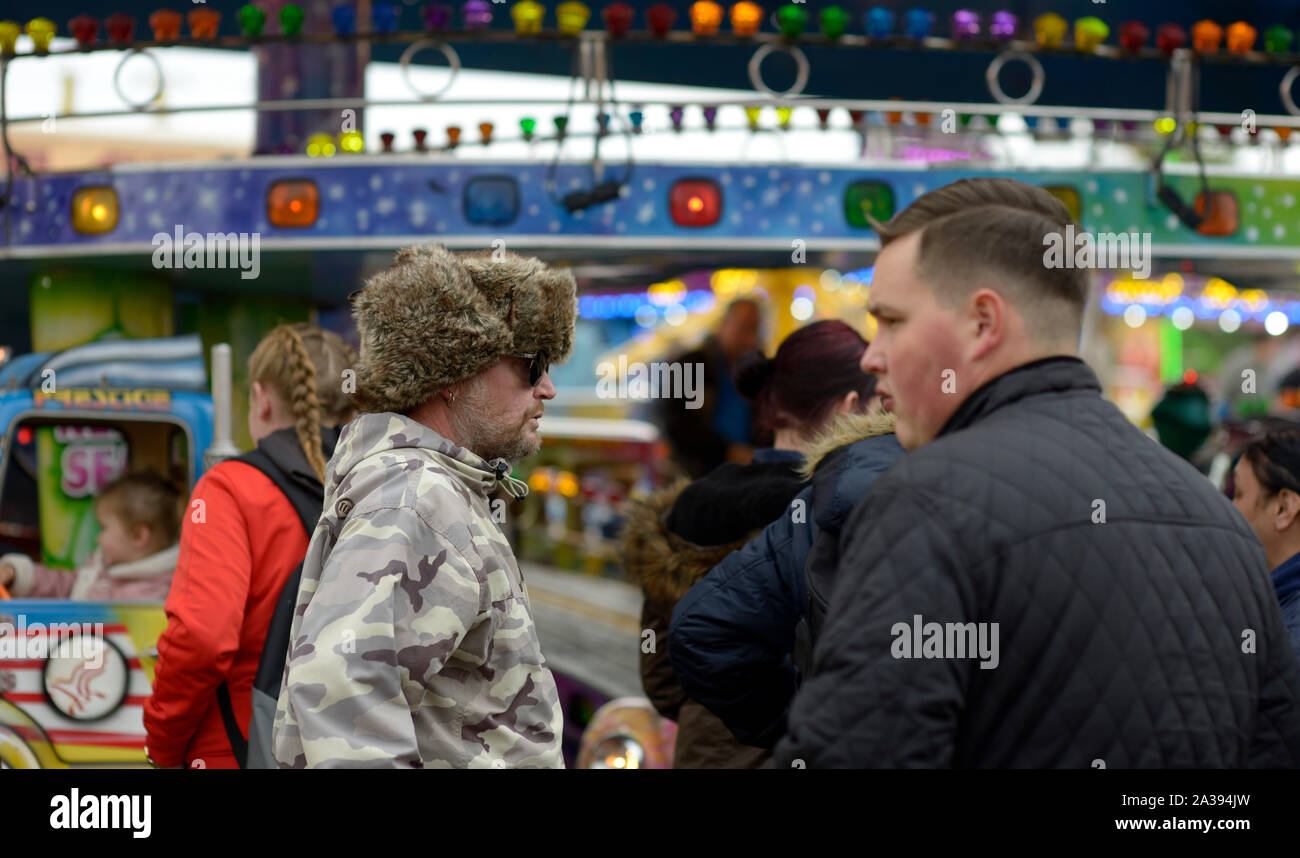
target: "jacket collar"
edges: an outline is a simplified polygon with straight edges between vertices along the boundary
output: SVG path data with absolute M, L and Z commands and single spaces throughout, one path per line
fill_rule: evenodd
M 1300 590 L 1300 552 L 1282 563 L 1271 572 L 1271 577 L 1279 600 L 1290 594 Z
M 769 447 L 755 449 L 753 453 L 753 461 L 760 463 L 801 463 L 805 460 L 803 454 L 797 451 L 787 450 Z
M 106 571 L 108 576 L 112 578 L 139 578 L 154 577 L 172 573 L 176 566 L 179 554 L 179 545 L 173 545 L 161 551 L 135 561 L 117 564 L 107 567 Z
M 940 431 L 938 437 L 972 426 L 1000 408 L 1032 396 L 1069 391 L 1094 391 L 1100 398 L 1101 386 L 1092 370 L 1081 359 L 1071 356 L 1053 356 L 1024 364 L 990 380 L 976 390 L 959 406 Z
M 443 465 L 485 496 L 499 487 L 513 498 L 523 498 L 528 492 L 527 484 L 511 475 L 511 464 L 500 458 L 487 461 L 465 447 L 459 446 L 436 431 L 405 416 L 390 412 L 363 414 L 353 419 L 344 429 L 339 441 L 335 462 L 331 461 L 331 477 L 335 488 L 346 480 L 348 473 L 366 459 L 389 451 L 410 448 L 420 449 L 439 458 Z

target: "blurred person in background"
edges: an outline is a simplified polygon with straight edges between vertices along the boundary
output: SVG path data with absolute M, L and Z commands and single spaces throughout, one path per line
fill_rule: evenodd
M 1152 422 L 1157 438 L 1161 444 L 1205 473 L 1209 470 L 1214 450 L 1206 446 L 1213 430 L 1210 413 L 1210 399 L 1204 389 L 1197 384 L 1184 382 L 1170 387 L 1151 413 Z
M 689 485 L 678 485 L 630 505 L 621 551 L 625 568 L 640 582 L 644 593 L 642 628 L 654 630 L 654 647 L 641 653 L 641 679 L 648 697 L 662 715 L 678 723 L 674 761 L 675 768 L 755 768 L 770 754 L 768 750 L 739 743 L 721 721 L 681 689 L 668 658 L 669 619 L 676 602 L 717 563 L 769 523 L 788 514 L 789 504 L 805 483 L 799 472 L 808 443 L 839 415 L 860 413 L 873 401 L 875 378 L 862 372 L 857 363 L 867 344 L 855 330 L 841 321 L 829 320 L 812 323 L 787 337 L 770 360 L 756 349 L 739 357 L 734 374 L 735 389 L 753 405 L 757 428 L 773 433 L 773 446 L 755 450 L 751 464 L 725 463 Z
M 1233 471 L 1232 500 L 1263 545 L 1273 585 L 1292 647 L 1300 658 L 1300 429 L 1273 429 L 1247 444 Z
M 762 315 L 759 304 L 752 300 L 741 297 L 728 306 L 715 333 L 710 335 L 699 348 L 684 353 L 673 361 L 688 367 L 697 363 L 703 365 L 703 406 L 688 408 L 686 399 L 665 398 L 660 401 L 660 418 L 674 459 L 691 478 L 698 478 L 724 462 L 747 463 L 752 455 L 753 430 L 750 405 L 736 388 L 732 379 L 737 358 L 759 346 Z

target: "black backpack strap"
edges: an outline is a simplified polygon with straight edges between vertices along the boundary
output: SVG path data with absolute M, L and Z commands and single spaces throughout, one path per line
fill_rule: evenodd
M 248 744 L 240 729 L 233 710 L 233 706 L 228 683 L 224 682 L 217 688 L 217 699 L 223 722 L 229 740 L 237 763 L 241 769 L 246 767 L 248 752 Z
M 235 459 L 259 470 L 272 481 L 293 506 L 309 538 L 314 532 L 322 511 L 321 507 L 322 501 L 319 496 L 313 496 L 296 483 L 265 453 L 259 448 L 239 456 Z

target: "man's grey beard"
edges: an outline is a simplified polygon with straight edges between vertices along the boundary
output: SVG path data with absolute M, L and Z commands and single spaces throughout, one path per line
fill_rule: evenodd
M 525 433 L 527 419 L 512 427 L 495 425 L 483 416 L 487 412 L 489 403 L 486 387 L 477 379 L 462 391 L 462 397 L 451 410 L 452 425 L 460 445 L 487 461 L 501 457 L 512 464 L 537 452 L 541 441 L 528 438 Z

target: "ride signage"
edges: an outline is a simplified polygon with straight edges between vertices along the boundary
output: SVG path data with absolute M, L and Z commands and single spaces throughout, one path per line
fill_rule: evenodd
M 171 407 L 170 392 L 165 389 L 145 389 L 104 388 L 100 389 L 67 389 L 54 392 L 34 391 L 33 395 L 35 407 L 44 408 L 54 407 L 52 402 L 65 409 L 166 411 Z

